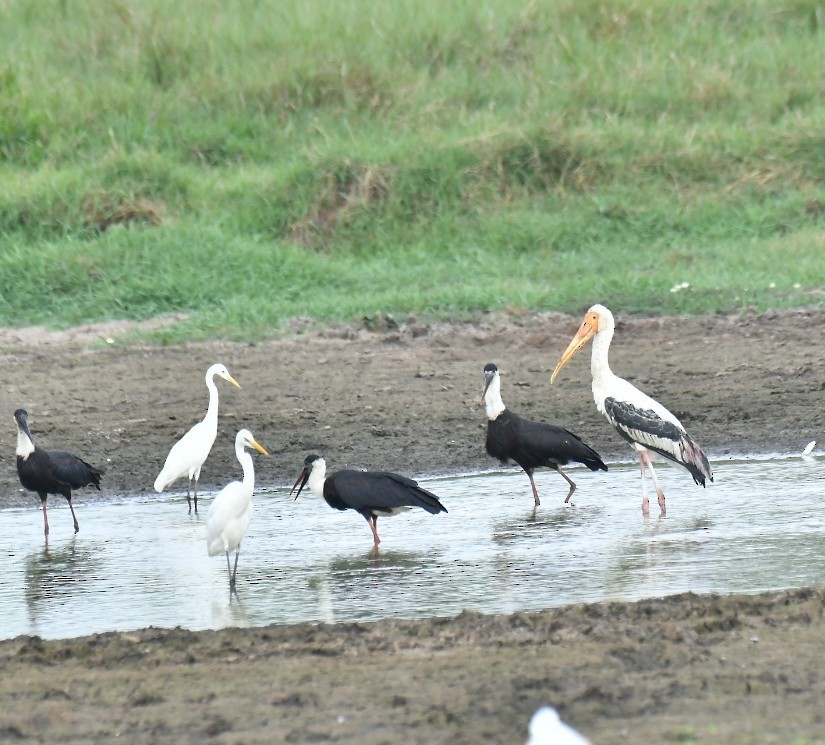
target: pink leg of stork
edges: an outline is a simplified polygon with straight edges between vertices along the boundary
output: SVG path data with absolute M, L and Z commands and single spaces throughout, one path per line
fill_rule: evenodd
M 645 471 L 646 467 L 645 452 L 640 450 L 639 454 L 643 496 L 642 505 L 642 512 L 643 516 L 648 517 L 649 515 L 649 501 L 647 493 L 646 480 L 646 476 Z
M 649 467 L 656 491 L 658 503 L 660 507 L 661 516 L 666 516 L 666 511 L 665 496 L 659 484 L 651 458 L 648 452 L 642 451 L 641 457 L 646 460 L 647 466 Z
M 377 519 L 374 515 L 370 515 L 366 517 L 374 538 L 374 547 L 376 550 L 381 541 L 377 531 Z

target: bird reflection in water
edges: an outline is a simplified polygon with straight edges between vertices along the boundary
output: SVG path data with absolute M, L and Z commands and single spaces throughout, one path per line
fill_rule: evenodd
M 24 561 L 25 573 L 24 592 L 31 625 L 36 630 L 41 616 L 55 604 L 61 605 L 74 596 L 98 589 L 93 580 L 100 575 L 101 563 L 87 544 L 81 544 L 73 537 L 66 544 L 58 548 L 50 547 L 48 540 L 43 549 L 27 555 Z

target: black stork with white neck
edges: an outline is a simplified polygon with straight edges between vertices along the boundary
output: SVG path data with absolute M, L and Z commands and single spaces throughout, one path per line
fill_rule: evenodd
M 685 467 L 696 483 L 705 486 L 707 480 L 713 481 L 713 475 L 706 455 L 675 416 L 662 405 L 610 370 L 608 359 L 609 347 L 614 334 L 615 324 L 612 313 L 604 306 L 597 304 L 589 309 L 580 328 L 561 357 L 551 377 L 551 384 L 562 368 L 589 340 L 593 340 L 591 363 L 592 387 L 596 407 L 639 454 L 643 489 L 642 511 L 646 516 L 649 512 L 645 480 L 645 468 L 650 469 L 662 515 L 666 514 L 664 494 L 660 486 L 652 463 L 651 451 Z
M 24 409 L 18 409 L 13 413 L 18 429 L 16 455 L 17 469 L 20 482 L 24 488 L 37 493 L 41 500 L 45 536 L 49 535 L 49 526 L 47 512 L 47 498 L 49 494 L 60 494 L 66 498 L 72 515 L 75 533 L 79 532 L 79 525 L 72 504 L 72 490 L 87 486 L 93 486 L 99 491 L 100 478 L 104 472 L 92 466 L 73 454 L 62 451 L 47 451 L 35 445 L 28 426 L 28 414 Z
M 524 419 L 505 407 L 500 394 L 500 374 L 496 364 L 488 363 L 484 368 L 484 384 L 482 399 L 488 417 L 486 444 L 487 453 L 505 465 L 512 459 L 527 473 L 532 488 L 535 506 L 540 506 L 540 501 L 533 475 L 536 468 L 547 467 L 557 471 L 570 485 L 565 504 L 569 501 L 576 488 L 576 484 L 560 467 L 572 461 L 582 463 L 591 470 L 608 470 L 598 453 L 586 444 L 575 434 L 559 426 Z
M 304 467 L 292 489 L 296 500 L 306 484 L 317 498 L 323 497 L 329 506 L 342 511 L 349 509 L 355 510 L 367 520 L 374 538 L 374 551 L 378 549 L 380 539 L 377 529 L 377 518 L 384 516 L 393 516 L 414 507 L 422 508 L 432 515 L 447 511 L 436 495 L 418 485 L 416 481 L 394 473 L 356 470 L 340 470 L 327 477 L 325 459 L 317 455 L 308 455 L 304 461 Z

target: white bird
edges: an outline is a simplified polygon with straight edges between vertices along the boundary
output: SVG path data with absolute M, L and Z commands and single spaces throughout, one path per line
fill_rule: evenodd
M 664 493 L 660 487 L 651 459 L 651 451 L 685 467 L 696 483 L 705 486 L 706 479 L 714 480 L 706 455 L 675 416 L 663 406 L 625 380 L 615 375 L 609 367 L 608 354 L 615 327 L 613 315 L 606 307 L 596 304 L 589 309 L 579 330 L 564 352 L 551 377 L 551 384 L 563 366 L 592 338 L 593 342 L 591 362 L 592 386 L 596 407 L 639 454 L 643 491 L 642 511 L 646 516 L 649 512 L 644 470 L 649 467 L 654 483 L 662 515 L 666 514 Z
M 807 456 L 811 454 L 813 450 L 816 445 L 816 441 L 814 440 L 807 444 L 802 453 L 803 456 Z
M 206 524 L 206 537 L 208 556 L 214 556 L 225 552 L 231 592 L 235 590 L 235 580 L 240 546 L 250 522 L 251 514 L 251 502 L 254 491 L 254 467 L 251 455 L 245 450 L 248 446 L 268 456 L 267 451 L 256 441 L 249 430 L 243 429 L 237 433 L 235 441 L 235 454 L 243 469 L 243 481 L 234 481 L 226 485 L 213 500 L 208 510 Z M 235 550 L 234 570 L 230 569 L 229 551 Z
M 214 375 L 220 377 L 240 388 L 239 384 L 229 373 L 223 364 L 214 364 L 206 372 L 205 379 L 209 394 L 208 410 L 204 419 L 196 424 L 172 447 L 160 472 L 154 483 L 155 490 L 160 493 L 165 488 L 180 478 L 188 475 L 187 498 L 190 514 L 193 508 L 190 494 L 194 480 L 194 510 L 197 515 L 197 490 L 200 471 L 211 450 L 217 434 L 218 410 L 218 392 L 214 380 Z
M 543 706 L 534 713 L 529 725 L 529 736 L 526 745 L 590 745 L 590 741 L 561 720 L 555 709 L 549 706 Z

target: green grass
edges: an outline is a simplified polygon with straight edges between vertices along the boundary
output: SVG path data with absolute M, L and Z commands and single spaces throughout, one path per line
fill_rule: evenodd
M 810 1 L 572 0 L 538 4 L 509 0 L 285 2 L 186 0 L 179 2 L 31 1 L 0 6 L 0 325 L 59 325 L 185 312 L 189 319 L 157 335 L 163 340 L 217 336 L 253 340 L 276 334 L 297 316 L 323 323 L 383 315 L 452 318 L 499 310 L 581 310 L 596 301 L 633 314 L 729 312 L 822 305 L 825 270 L 822 223 L 825 212 L 825 5 Z

